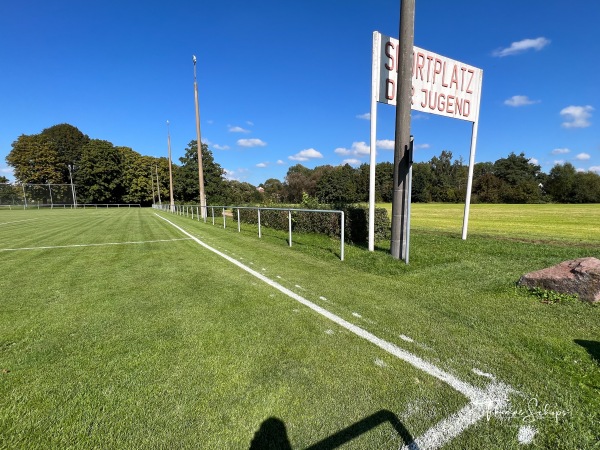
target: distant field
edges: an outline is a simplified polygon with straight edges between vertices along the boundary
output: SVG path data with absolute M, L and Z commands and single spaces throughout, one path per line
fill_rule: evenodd
M 291 449 L 398 449 L 411 443 L 414 448 L 483 449 L 492 448 L 517 449 L 530 442 L 534 448 L 599 448 L 600 436 L 600 308 L 572 300 L 548 305 L 514 285 L 520 274 L 576 257 L 600 255 L 599 206 L 472 205 L 469 239 L 461 241 L 462 205 L 413 205 L 410 266 L 390 258 L 388 242 L 379 242 L 375 252 L 348 245 L 344 263 L 339 260 L 339 241 L 327 237 L 295 234 L 292 248 L 287 245 L 287 233 L 264 229 L 260 240 L 255 227 L 228 221 L 227 228 L 149 209 L 0 211 L 0 448 L 165 448 L 258 449 L 260 441 L 278 441 Z
M 577 205 L 555 204 L 513 205 L 473 204 L 470 208 L 468 231 L 469 235 L 481 235 L 549 241 L 563 241 L 596 244 L 600 243 L 600 205 L 596 204 Z M 434 230 L 462 234 L 464 204 L 433 204 L 413 203 L 411 207 L 411 227 L 416 230 Z M 391 203 L 376 205 L 387 209 L 391 218 Z

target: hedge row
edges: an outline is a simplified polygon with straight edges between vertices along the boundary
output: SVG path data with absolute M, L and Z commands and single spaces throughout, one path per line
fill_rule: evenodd
M 339 214 L 314 212 L 294 211 L 294 207 L 290 207 L 292 211 L 292 231 L 310 233 L 318 233 L 336 237 L 340 235 L 341 220 Z M 366 243 L 368 239 L 368 207 L 346 206 L 340 209 L 345 213 L 345 240 L 354 243 Z M 287 210 L 261 210 L 261 226 L 288 231 L 289 222 Z M 390 222 L 386 208 L 375 208 L 375 240 L 390 239 Z M 256 209 L 240 209 L 240 220 L 245 223 L 258 224 L 258 214 Z M 237 213 L 234 208 L 234 215 Z

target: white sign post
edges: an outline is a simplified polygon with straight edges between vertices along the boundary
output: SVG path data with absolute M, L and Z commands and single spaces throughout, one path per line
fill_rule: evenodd
M 414 46 L 412 66 L 412 86 L 411 109 L 419 111 L 473 122 L 466 200 L 462 234 L 462 240 L 466 239 L 469 213 L 481 93 L 483 70 L 474 67 Z M 376 141 L 377 102 L 393 105 L 396 103 L 399 40 L 374 32 L 373 37 L 371 119 L 370 165 L 369 226 L 369 250 L 374 250 L 374 232 Z

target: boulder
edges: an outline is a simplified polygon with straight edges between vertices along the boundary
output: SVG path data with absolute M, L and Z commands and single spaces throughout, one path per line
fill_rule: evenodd
M 593 257 L 586 257 L 573 260 L 565 261 L 557 265 L 523 275 L 517 284 L 531 288 L 539 288 L 547 290 L 551 290 L 563 294 L 577 294 L 581 300 L 592 302 L 596 302 L 600 301 L 600 260 Z

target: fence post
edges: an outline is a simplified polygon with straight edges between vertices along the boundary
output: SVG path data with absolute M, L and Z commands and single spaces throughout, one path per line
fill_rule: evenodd
M 261 238 L 261 216 L 260 212 L 261 212 L 260 208 L 258 208 L 258 237 Z
M 223 223 L 223 227 L 225 230 L 226 226 L 226 222 L 225 209 L 223 206 L 222 211 Z
M 238 226 L 238 232 L 241 232 L 240 215 L 240 210 L 241 209 L 237 208 L 237 212 Z
M 215 225 L 214 207 L 211 207 L 212 215 L 212 224 Z
M 344 261 L 344 251 L 345 231 L 345 218 L 344 213 L 345 212 L 341 211 L 341 249 L 340 251 L 341 261 Z
M 288 214 L 289 232 L 289 247 L 293 246 L 292 245 L 292 225 L 291 210 L 288 210 Z

